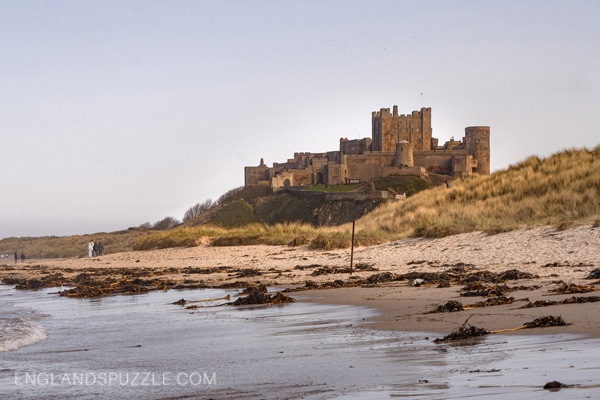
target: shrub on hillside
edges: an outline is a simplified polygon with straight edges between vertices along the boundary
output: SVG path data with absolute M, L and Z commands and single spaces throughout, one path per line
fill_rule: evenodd
M 260 222 L 260 220 L 254 215 L 254 211 L 251 205 L 246 201 L 242 199 L 228 203 L 220 208 L 211 216 L 210 223 L 221 227 L 230 228 L 237 227 Z
M 207 199 L 204 203 L 198 203 L 189 208 L 185 213 L 183 219 L 184 223 L 196 218 L 204 213 L 214 207 L 217 203 L 211 199 Z
M 232 189 L 227 192 L 221 196 L 217 199 L 217 204 L 223 204 L 238 200 L 243 199 L 249 202 L 253 201 L 257 198 L 266 196 L 272 193 L 272 189 L 268 186 L 264 186 L 261 185 L 257 186 L 250 186 L 244 187 L 244 186 Z
M 152 229 L 157 230 L 164 230 L 172 228 L 180 224 L 180 221 L 173 217 L 168 216 L 156 222 L 152 225 Z

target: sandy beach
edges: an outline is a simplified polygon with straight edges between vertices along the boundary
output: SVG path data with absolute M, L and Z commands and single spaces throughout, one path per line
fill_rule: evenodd
M 544 387 L 551 382 L 562 385 L 565 398 L 594 398 L 600 389 L 597 381 L 600 332 L 600 276 L 600 229 L 589 225 L 561 231 L 549 227 L 490 235 L 473 233 L 438 239 L 410 239 L 355 249 L 353 272 L 349 273 L 350 250 L 317 251 L 304 247 L 270 246 L 213 247 L 202 244 L 196 247 L 112 254 L 100 257 L 58 260 L 31 260 L 27 263 L 0 265 L 2 307 L 0 317 L 5 323 L 4 357 L 0 370 L 0 388 L 14 398 L 79 396 L 83 398 L 142 398 L 150 400 L 187 397 L 279 399 L 284 398 L 332 399 L 410 397 L 437 399 L 448 398 L 546 399 L 549 393 Z M 290 304 L 226 307 L 222 304 L 240 300 L 240 288 L 268 286 L 270 292 L 280 291 L 296 300 Z M 196 386 L 173 384 L 138 386 L 127 380 L 139 371 L 168 379 L 186 374 L 208 374 L 210 384 Z M 74 384 L 76 376 L 112 373 L 125 380 L 114 385 Z M 74 378 L 65 385 L 23 384 L 26 374 L 44 376 L 49 372 Z M 455 333 L 462 326 L 486 331 L 484 336 L 456 342 L 436 340 Z M 544 317 L 569 324 L 557 326 L 522 328 Z
M 305 283 L 311 281 L 311 287 L 332 286 L 340 288 L 302 291 L 308 301 L 366 306 L 378 309 L 380 315 L 364 322 L 377 329 L 448 333 L 470 317 L 469 323 L 491 330 L 511 329 L 543 315 L 562 316 L 569 326 L 521 330 L 516 333 L 600 333 L 600 302 L 577 304 L 558 304 L 547 307 L 521 308 L 526 304 L 537 301 L 561 301 L 569 298 L 595 296 L 598 279 L 587 279 L 591 272 L 600 267 L 600 229 L 589 225 L 561 231 L 547 227 L 496 234 L 470 233 L 438 239 L 407 239 L 380 245 L 355 249 L 353 274 L 349 274 L 350 250 L 318 251 L 303 247 L 269 246 L 213 247 L 202 245 L 196 247 L 121 253 L 92 258 L 35 261 L 31 260 L 25 264 L 6 263 L 0 267 L 0 277 L 14 281 L 20 279 L 33 280 L 53 277 L 66 286 L 78 285 L 82 276 L 131 282 L 135 277 L 164 282 L 165 288 L 190 287 L 239 287 L 263 285 L 280 289 L 310 286 Z M 443 287 L 426 279 L 421 282 L 411 279 L 393 280 L 388 277 L 411 273 L 441 273 L 457 267 L 466 274 L 487 272 L 499 274 L 510 269 L 533 275 L 529 278 L 503 281 L 509 290 L 503 296 L 513 298 L 510 304 L 470 308 L 474 304 L 495 296 L 460 296 L 465 286 L 453 284 Z M 460 301 L 466 310 L 457 312 L 430 313 L 433 309 L 451 300 Z M 561 286 L 567 290 L 565 294 L 554 292 Z M 576 293 L 585 287 L 590 293 Z

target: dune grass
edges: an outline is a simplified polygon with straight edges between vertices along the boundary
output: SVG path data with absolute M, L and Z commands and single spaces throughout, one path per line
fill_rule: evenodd
M 27 259 L 38 259 L 84 257 L 87 255 L 87 243 L 91 240 L 100 241 L 104 244 L 105 254 L 116 253 L 126 251 L 130 251 L 136 241 L 142 237 L 148 235 L 149 231 L 140 229 L 131 229 L 129 230 L 108 233 L 104 232 L 92 234 L 68 236 L 60 237 L 56 236 L 36 237 L 23 237 L 19 238 L 11 237 L 0 240 L 0 253 L 7 253 L 10 257 L 6 262 L 12 261 L 12 254 L 16 251 L 25 253 Z
M 190 227 L 181 227 L 168 231 L 154 233 L 140 239 L 134 246 L 134 250 L 143 250 L 173 247 L 185 247 L 194 246 L 204 239 L 214 246 L 233 246 L 263 244 L 268 245 L 303 245 L 309 243 L 317 234 L 317 230 L 308 224 L 290 223 L 270 225 L 258 223 L 254 223 L 232 228 L 228 228 L 212 225 L 206 225 Z
M 357 222 L 357 226 L 364 230 L 387 233 L 392 236 L 401 237 L 413 236 L 438 237 L 474 231 L 497 233 L 530 226 L 550 225 L 561 229 L 582 223 L 594 223 L 600 215 L 600 145 L 592 150 L 566 150 L 544 159 L 533 156 L 505 170 L 499 171 L 489 176 L 476 176 L 454 183 L 452 188 L 438 187 L 419 193 L 403 202 L 386 204 Z
M 180 227 L 172 230 L 152 233 L 142 238 L 133 246 L 133 250 L 145 250 L 175 247 L 189 247 L 194 246 L 201 242 L 208 243 L 213 246 L 232 246 L 255 245 L 261 244 L 266 245 L 286 245 L 293 246 L 308 245 L 312 248 L 327 250 L 350 247 L 351 241 L 351 224 L 347 224 L 342 227 L 329 227 L 315 228 L 308 224 L 294 222 L 274 225 L 260 224 L 250 224 L 235 228 L 226 228 L 210 225 L 190 227 Z M 355 245 L 364 246 L 383 243 L 390 239 L 388 235 L 363 230 L 355 233 Z

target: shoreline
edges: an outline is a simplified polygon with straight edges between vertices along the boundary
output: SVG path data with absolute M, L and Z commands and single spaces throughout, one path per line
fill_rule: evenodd
M 516 328 L 541 316 L 560 316 L 571 325 L 533 329 L 524 329 L 500 333 L 509 335 L 578 334 L 600 339 L 600 320 L 594 316 L 600 315 L 600 303 L 560 305 L 536 308 L 520 309 L 525 302 L 516 302 L 511 304 L 480 308 L 455 312 L 429 313 L 437 306 L 451 299 L 463 302 L 465 306 L 481 300 L 477 298 L 465 301 L 465 297 L 459 297 L 455 289 L 433 289 L 439 293 L 432 293 L 430 288 L 418 288 L 403 286 L 387 286 L 375 288 L 348 288 L 316 290 L 303 292 L 304 301 L 327 304 L 360 306 L 373 309 L 379 314 L 362 321 L 365 327 L 377 330 L 389 331 L 421 332 L 441 337 L 450 333 L 462 325 L 465 321 L 474 326 L 492 331 Z M 542 290 L 532 296 L 532 292 L 520 292 L 512 295 L 518 299 L 526 296 L 531 300 L 545 295 Z M 559 295 L 559 299 L 572 297 L 574 295 Z
M 328 251 L 311 250 L 306 247 L 265 246 L 217 247 L 200 246 L 196 247 L 121 253 L 87 259 L 68 259 L 0 265 L 0 279 L 19 280 L 41 283 L 64 282 L 69 285 L 79 284 L 95 289 L 103 286 L 125 290 L 117 293 L 145 293 L 137 290 L 181 289 L 208 287 L 242 287 L 263 285 L 277 288 L 331 286 L 338 288 L 301 291 L 302 297 L 310 302 L 364 306 L 375 309 L 381 314 L 364 322 L 373 329 L 449 334 L 470 317 L 469 324 L 491 330 L 512 329 L 543 316 L 562 316 L 569 326 L 519 330 L 511 334 L 579 333 L 600 336 L 600 302 L 552 305 L 547 307 L 521 308 L 529 302 L 600 296 L 599 279 L 586 279 L 592 271 L 600 267 L 600 229 L 589 225 L 561 231 L 551 228 L 537 228 L 491 235 L 471 233 L 436 239 L 406 239 L 376 246 L 356 248 L 354 256 L 356 266 L 363 267 L 350 275 L 347 270 L 350 258 L 349 249 Z M 452 300 L 460 302 L 466 307 L 494 296 L 460 296 L 459 292 L 465 290 L 465 280 L 500 274 L 509 270 L 536 276 L 499 281 L 482 281 L 483 287 L 494 285 L 507 287 L 504 297 L 514 298 L 510 304 L 497 305 L 454 312 L 430 313 L 434 308 Z M 448 287 L 438 287 L 440 282 L 427 280 L 450 273 L 464 280 L 459 284 L 453 281 Z M 594 291 L 584 293 L 554 293 L 562 286 L 572 290 L 587 288 Z M 426 279 L 416 288 L 410 274 L 425 274 Z M 95 291 L 87 294 L 105 295 L 113 292 Z M 84 291 L 69 297 L 87 297 Z

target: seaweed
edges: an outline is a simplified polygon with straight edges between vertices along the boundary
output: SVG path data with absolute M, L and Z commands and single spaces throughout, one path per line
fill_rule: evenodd
M 530 302 L 524 306 L 519 308 L 526 309 L 524 308 L 545 307 L 554 305 L 575 304 L 579 304 L 596 302 L 600 302 L 600 296 L 586 296 L 582 297 L 575 296 L 559 301 L 539 300 L 534 302 Z
M 563 326 L 570 325 L 563 320 L 561 316 L 556 317 L 552 316 L 547 316 L 538 318 L 530 322 L 525 323 L 523 326 L 528 329 L 533 328 L 540 328 L 558 326 Z
M 374 274 L 367 278 L 367 283 L 372 284 L 377 284 L 384 283 L 397 280 L 398 276 L 395 274 L 388 272 L 384 272 L 382 273 Z
M 449 300 L 451 301 L 447 301 L 444 305 L 441 305 L 436 308 L 432 311 L 429 313 L 437 313 L 452 312 L 463 311 L 464 309 L 462 303 L 458 301 L 453 300 Z
M 557 288 L 551 291 L 563 294 L 585 293 L 595 291 L 597 290 L 597 287 L 593 285 L 579 285 L 571 283 L 572 284 L 564 283 L 564 282 Z
M 440 343 L 452 341 L 464 340 L 487 335 L 491 333 L 491 332 L 483 328 L 479 328 L 475 326 L 469 324 L 468 322 L 471 317 L 469 317 L 461 326 L 454 331 L 441 339 L 437 338 L 432 342 L 436 343 Z
M 257 276 L 261 276 L 262 272 L 258 270 L 251 268 L 247 268 L 249 269 L 242 269 L 236 272 L 238 273 L 233 277 L 239 278 L 252 277 Z
M 460 293 L 460 296 L 467 297 L 477 297 L 475 296 L 487 297 L 502 296 L 510 290 L 508 286 L 504 284 L 499 284 L 490 286 L 481 284 L 480 282 L 476 282 L 473 284 L 467 284 Z
M 252 287 L 247 289 L 248 296 L 244 297 L 239 297 L 236 301 L 225 304 L 234 306 L 245 305 L 268 304 L 282 304 L 295 302 L 295 299 L 284 295 L 280 292 L 278 292 L 274 295 L 268 294 L 263 288 L 259 287 Z
M 478 308 L 494 306 L 509 304 L 511 304 L 515 301 L 515 297 L 497 296 L 499 297 L 494 297 L 486 299 L 485 301 L 477 302 L 473 304 L 468 306 L 469 307 L 474 308 Z

